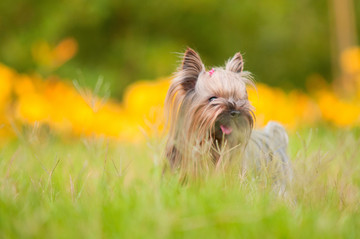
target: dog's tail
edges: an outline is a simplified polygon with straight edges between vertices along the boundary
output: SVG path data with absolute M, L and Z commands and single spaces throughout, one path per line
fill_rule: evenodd
M 288 135 L 284 127 L 280 124 L 276 122 L 272 121 L 270 121 L 264 128 L 264 132 L 269 135 L 269 136 L 273 141 L 274 139 L 274 144 L 278 146 L 276 147 L 283 149 L 286 153 L 289 140 Z

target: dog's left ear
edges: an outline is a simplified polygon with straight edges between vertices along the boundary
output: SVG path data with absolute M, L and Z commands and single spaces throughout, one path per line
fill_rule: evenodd
M 193 49 L 189 48 L 187 48 L 183 58 L 181 68 L 180 70 L 183 72 L 184 76 L 182 80 L 181 85 L 182 85 L 184 90 L 186 91 L 190 90 L 194 88 L 200 73 L 205 70 L 205 68 L 202 62 L 200 57 Z
M 242 55 L 239 52 L 235 54 L 233 58 L 229 60 L 226 64 L 226 70 L 233 71 L 231 72 L 239 73 L 243 71 L 244 62 L 243 61 Z

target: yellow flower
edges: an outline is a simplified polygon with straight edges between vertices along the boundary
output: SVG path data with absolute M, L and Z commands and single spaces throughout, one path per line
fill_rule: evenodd
M 66 38 L 60 42 L 54 49 L 52 53 L 53 57 L 54 64 L 55 66 L 59 66 L 63 64 L 70 59 L 77 53 L 78 47 L 77 41 L 73 38 Z
M 5 105 L 5 104 L 9 99 L 11 93 L 12 87 L 12 82 L 15 75 L 15 72 L 14 72 L 9 68 L 1 64 L 0 65 L 0 109 L 3 109 Z
M 155 130 L 160 131 L 163 127 L 163 120 L 164 122 L 163 113 L 163 107 L 166 95 L 168 89 L 170 84 L 170 80 L 165 78 L 166 79 L 160 79 L 156 81 L 140 81 L 135 83 L 128 87 L 125 92 L 124 99 L 124 107 L 127 115 L 131 117 L 140 124 L 143 130 L 150 134 L 150 132 Z
M 77 41 L 73 38 L 64 38 L 58 45 L 52 49 L 48 42 L 44 41 L 41 41 L 34 43 L 31 50 L 33 58 L 38 65 L 50 68 L 56 68 L 62 65 L 69 60 L 77 53 L 78 47 Z
M 21 118 L 28 122 L 32 123 L 36 121 L 43 121 L 49 118 L 49 110 L 51 109 L 51 105 L 49 105 L 45 98 L 41 95 L 36 93 L 31 93 L 20 97 L 18 101 L 18 111 Z
M 351 74 L 360 73 L 360 47 L 351 47 L 342 52 L 340 60 L 341 62 L 342 69 L 347 73 Z
M 26 75 L 19 75 L 16 79 L 16 81 L 14 85 L 14 91 L 16 95 L 21 96 L 19 95 L 24 95 L 29 93 L 33 93 L 35 92 L 35 88 L 34 79 Z
M 360 115 L 360 102 L 358 101 L 351 102 L 340 99 L 332 92 L 328 91 L 322 91 L 318 93 L 318 101 L 321 112 L 324 119 L 333 123 L 338 126 L 342 127 L 347 126 L 354 126 L 359 123 Z

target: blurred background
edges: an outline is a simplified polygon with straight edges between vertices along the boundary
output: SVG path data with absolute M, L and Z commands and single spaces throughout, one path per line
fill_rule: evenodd
M 287 106 L 293 113 L 294 120 L 303 119 L 308 123 L 334 117 L 331 107 L 349 114 L 334 125 L 351 126 L 359 123 L 359 112 L 360 50 L 357 45 L 360 31 L 360 2 L 351 0 L 307 0 L 289 1 L 285 0 L 241 1 L 232 0 L 164 1 L 68 0 L 56 1 L 36 0 L 2 0 L 0 4 L 0 62 L 3 68 L 1 81 L 3 104 L 2 110 L 10 116 L 3 119 L 5 126 L 10 119 L 26 122 L 53 122 L 57 120 L 55 128 L 74 128 L 74 122 L 65 115 L 75 113 L 61 111 L 61 103 L 66 109 L 74 100 L 71 96 L 66 104 L 62 102 L 73 88 L 95 115 L 105 103 L 112 111 L 124 115 L 123 109 L 145 111 L 143 106 L 151 97 L 158 97 L 154 104 L 162 101 L 168 86 L 167 80 L 179 63 L 178 53 L 183 52 L 188 45 L 198 51 L 206 65 L 221 65 L 238 50 L 244 55 L 246 70 L 251 71 L 256 81 L 265 85 L 259 87 L 259 96 L 273 93 L 275 101 L 291 102 L 296 102 Z M 57 91 L 60 97 L 53 106 L 48 104 Z M 149 90 L 160 92 L 160 96 L 146 95 Z M 122 102 L 117 109 L 117 103 L 109 106 L 110 95 L 114 102 Z M 48 113 L 54 108 L 58 108 L 57 117 Z M 90 116 L 85 113 L 77 118 L 79 122 Z M 29 91 L 36 92 L 29 98 L 22 97 Z M 141 114 L 132 112 L 133 119 L 141 118 Z M 150 80 L 144 85 L 136 83 L 140 80 Z M 99 117 L 106 123 L 111 116 Z M 116 128 L 114 135 L 127 129 Z M 283 116 L 273 116 L 281 121 Z M 268 112 L 270 118 L 276 112 Z M 319 89 L 325 90 L 321 96 Z M 130 117 L 128 112 L 124 118 Z M 156 81 L 158 85 L 150 84 Z M 93 99 L 91 95 L 99 96 Z M 43 89 L 50 89 L 50 93 Z
M 124 1 L 102 0 L 66 0 L 58 1 L 6 0 L 0 2 L 0 61 L 22 72 L 36 71 L 44 75 L 55 73 L 62 77 L 72 79 L 81 71 L 89 85 L 94 84 L 98 75 L 103 75 L 105 80 L 113 85 L 111 90 L 114 96 L 121 97 L 126 85 L 140 79 L 151 79 L 170 75 L 177 67 L 177 52 L 183 52 L 187 45 L 200 52 L 206 64 L 220 65 L 237 51 L 241 51 L 244 55 L 247 69 L 253 73 L 258 81 L 288 88 L 305 87 L 304 79 L 313 73 L 319 73 L 329 80 L 333 74 L 331 63 L 332 45 L 336 41 L 334 5 L 335 0 L 322 0 L 316 1 L 302 0 L 298 1 L 276 0 L 253 1 L 249 0 L 236 1 L 232 0 L 221 1 L 211 0 L 189 1 L 161 1 L 157 0 L 147 1 L 130 0 Z M 78 46 L 77 54 L 68 62 L 60 67 L 53 65 L 37 55 L 47 47 L 54 47 L 64 39 L 71 37 Z M 345 16 L 360 12 L 360 3 L 355 1 Z M 359 26 L 353 31 L 355 36 L 360 30 Z M 356 14 L 358 23 L 360 14 Z

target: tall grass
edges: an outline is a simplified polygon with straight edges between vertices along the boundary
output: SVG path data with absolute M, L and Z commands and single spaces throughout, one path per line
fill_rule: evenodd
M 285 195 L 278 195 L 271 189 L 271 176 L 265 175 L 255 177 L 248 175 L 240 177 L 234 174 L 210 172 L 199 180 L 180 183 L 178 174 L 163 174 L 162 144 L 156 140 L 149 140 L 145 145 L 124 145 L 102 138 L 71 139 L 67 141 L 59 140 L 46 129 L 40 127 L 36 130 L 25 130 L 20 139 L 2 146 L 0 153 L 0 238 L 193 238 L 216 238 L 223 237 L 252 238 L 256 237 L 273 238 L 335 238 L 344 237 L 355 238 L 359 236 L 360 166 L 359 131 L 355 130 L 342 131 L 326 129 L 307 129 L 291 135 L 289 149 L 294 172 L 294 178 Z

